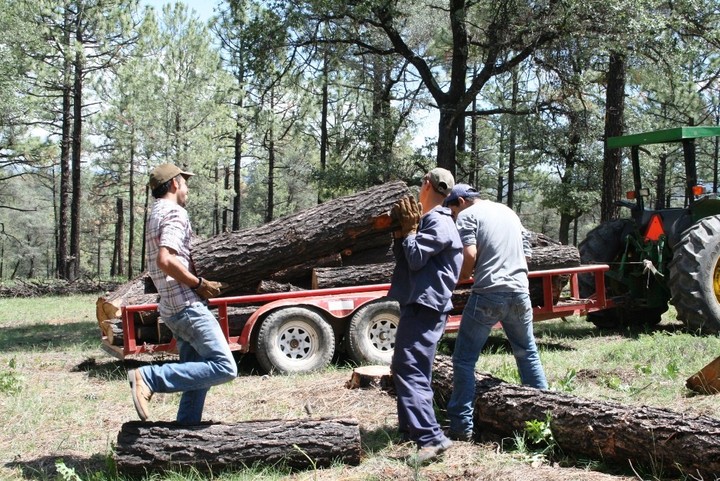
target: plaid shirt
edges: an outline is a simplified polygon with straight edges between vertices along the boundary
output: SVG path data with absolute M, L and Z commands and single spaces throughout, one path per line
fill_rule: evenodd
M 160 246 L 168 247 L 176 252 L 178 260 L 190 271 L 194 271 L 190 254 L 192 230 L 188 214 L 184 208 L 173 202 L 163 199 L 158 199 L 154 202 L 146 227 L 146 243 L 148 264 L 147 269 L 160 295 L 159 307 L 160 317 L 169 318 L 191 304 L 203 300 L 192 289 L 162 272 L 156 263 Z

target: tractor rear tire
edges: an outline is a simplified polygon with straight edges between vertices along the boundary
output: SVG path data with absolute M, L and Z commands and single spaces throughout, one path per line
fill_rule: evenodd
M 622 253 L 624 233 L 633 225 L 631 219 L 618 219 L 602 223 L 590 231 L 585 238 L 578 246 L 582 264 L 600 264 L 618 261 Z M 591 322 L 597 327 L 603 329 L 618 328 L 622 323 L 622 317 L 616 308 L 587 314 L 587 321 Z M 596 292 L 594 276 L 589 274 L 583 274 L 578 277 L 580 296 L 587 299 Z M 606 285 L 609 292 L 609 279 L 606 279 Z
M 582 264 L 611 264 L 620 262 L 625 248 L 625 237 L 633 231 L 635 225 L 633 219 L 618 219 L 603 223 L 591 230 L 580 244 L 579 249 Z M 587 314 L 587 320 L 600 329 L 615 329 L 631 325 L 642 325 L 650 327 L 657 325 L 661 320 L 661 315 L 668 309 L 664 308 L 636 308 L 632 309 L 620 306 Z M 596 292 L 595 286 L 594 275 L 582 274 L 578 278 L 580 297 L 587 298 Z M 610 298 L 624 295 L 626 288 L 620 283 L 606 276 L 606 295 Z
M 716 334 L 720 333 L 720 215 L 703 218 L 683 233 L 679 242 L 674 246 L 672 259 L 669 265 L 670 274 L 669 285 L 671 293 L 671 303 L 676 307 L 677 319 L 682 321 L 690 330 L 698 330 L 704 333 Z

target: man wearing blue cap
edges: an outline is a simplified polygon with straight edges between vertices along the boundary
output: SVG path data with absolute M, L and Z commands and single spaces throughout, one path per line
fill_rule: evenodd
M 480 199 L 478 191 L 466 184 L 456 184 L 443 204 L 452 210 L 463 246 L 463 264 L 460 279 L 474 278 L 471 294 L 464 309 L 453 355 L 453 391 L 447 410 L 450 421 L 449 435 L 451 439 L 470 441 L 473 437 L 473 407 L 475 395 L 475 365 L 494 325 L 500 322 L 511 345 L 523 385 L 547 390 L 547 383 L 534 338 L 526 256 L 531 254 L 529 243 L 524 240 L 525 231 L 518 216 L 508 207 L 500 203 Z

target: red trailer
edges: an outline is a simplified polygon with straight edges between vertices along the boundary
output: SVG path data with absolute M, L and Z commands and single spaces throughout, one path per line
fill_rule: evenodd
M 399 308 L 396 302 L 387 297 L 389 284 L 370 285 L 217 298 L 208 301 L 211 308 L 216 308 L 218 320 L 232 350 L 244 353 L 253 352 L 265 370 L 285 373 L 310 372 L 327 366 L 342 343 L 349 356 L 358 363 L 389 364 L 393 352 L 395 333 L 399 318 Z M 542 279 L 544 302 L 533 310 L 535 322 L 573 314 L 582 315 L 612 307 L 613 303 L 605 294 L 604 273 L 610 266 L 603 264 L 529 272 L 529 277 Z M 174 340 L 153 342 L 137 342 L 136 314 L 157 311 L 157 304 L 128 305 L 122 308 L 122 346 L 115 345 L 103 334 L 102 348 L 119 359 L 139 354 L 171 353 L 176 352 Z M 229 318 L 230 309 L 255 305 L 237 333 L 231 333 Z M 578 274 L 594 274 L 596 293 L 589 298 L 579 298 Z M 552 289 L 553 277 L 569 276 L 569 294 L 554 303 Z M 450 315 L 445 332 L 456 332 L 460 323 L 460 315 Z

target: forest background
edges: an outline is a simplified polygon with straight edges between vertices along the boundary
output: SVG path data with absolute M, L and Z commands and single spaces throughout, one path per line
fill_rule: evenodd
M 248 228 L 380 183 L 400 179 L 413 185 L 433 166 L 445 167 L 495 200 L 511 205 L 528 228 L 574 245 L 598 222 L 622 215 L 613 201 L 632 188 L 622 153 L 604 148 L 607 136 L 683 126 L 720 124 L 720 8 L 717 0 L 375 0 L 219 1 L 210 20 L 201 19 L 180 2 L 156 10 L 132 0 L 0 0 L 0 135 L 0 279 L 39 278 L 132 278 L 144 269 L 143 226 L 150 198 L 146 186 L 149 170 L 168 161 L 195 172 L 188 207 L 196 234 L 202 237 Z M 682 206 L 686 201 L 682 149 L 661 145 L 648 147 L 642 179 L 653 188 L 648 206 Z M 708 138 L 697 145 L 697 177 L 714 193 L 718 188 L 718 141 Z M 435 125 L 417 123 L 422 118 L 432 118 Z

